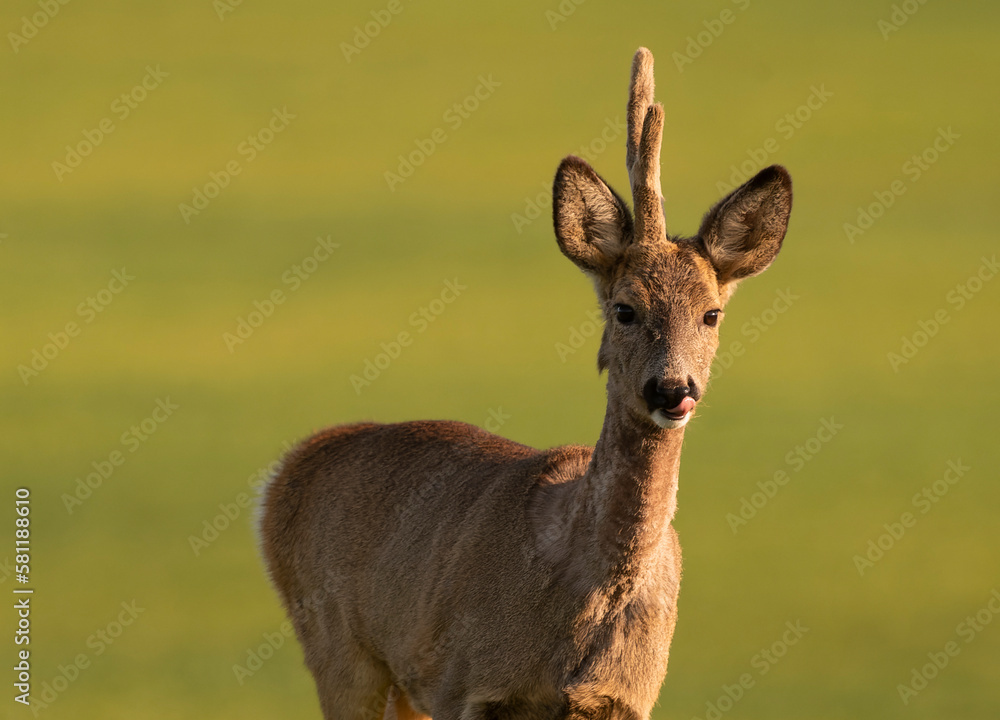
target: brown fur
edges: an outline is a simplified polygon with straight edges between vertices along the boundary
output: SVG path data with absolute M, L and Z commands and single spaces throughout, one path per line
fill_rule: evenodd
M 717 204 L 706 216 L 697 238 L 671 238 L 666 234 L 659 180 L 659 151 L 664 112 L 653 100 L 652 55 L 640 48 L 633 63 L 626 151 L 636 215 L 584 161 L 570 156 L 560 166 L 554 185 L 554 221 L 560 249 L 592 278 L 607 319 L 598 361 L 608 372 L 608 408 L 597 447 L 564 446 L 541 452 L 457 422 L 366 423 L 327 429 L 296 448 L 266 492 L 261 531 L 265 560 L 302 644 L 327 719 L 542 720 L 643 720 L 648 718 L 666 671 L 669 647 L 676 620 L 682 555 L 673 526 L 684 427 L 665 429 L 653 420 L 641 388 L 651 380 L 685 382 L 700 396 L 718 343 L 717 329 L 704 323 L 705 312 L 723 307 L 738 279 L 762 272 L 779 251 L 791 206 L 791 181 L 782 167 L 769 168 Z M 615 321 L 615 304 L 634 307 L 636 321 L 626 325 Z

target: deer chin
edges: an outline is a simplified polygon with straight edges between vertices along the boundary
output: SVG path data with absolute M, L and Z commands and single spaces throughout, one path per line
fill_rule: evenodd
M 693 415 L 693 410 L 686 411 L 681 415 L 670 413 L 660 409 L 656 409 L 649 414 L 655 424 L 664 429 L 675 429 L 684 427 Z
M 690 397 L 686 397 L 675 407 L 668 410 L 666 409 L 657 408 L 650 413 L 651 419 L 660 427 L 666 429 L 675 429 L 680 428 L 687 424 L 693 414 L 697 401 Z

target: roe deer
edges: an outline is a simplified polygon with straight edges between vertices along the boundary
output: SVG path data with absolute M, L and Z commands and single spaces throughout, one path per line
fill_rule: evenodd
M 291 452 L 264 497 L 260 536 L 270 575 L 293 622 L 327 720 L 433 718 L 437 720 L 639 720 L 648 718 L 665 675 L 676 618 L 682 554 L 673 526 L 683 431 L 704 391 L 718 343 L 718 323 L 738 281 L 764 271 L 780 250 L 792 206 L 791 180 L 784 167 L 770 166 L 721 200 L 705 216 L 696 237 L 668 237 L 662 206 L 659 164 L 664 112 L 653 100 L 653 58 L 641 47 L 633 59 L 627 115 L 627 161 L 635 214 L 585 161 L 570 155 L 558 166 L 553 193 L 555 232 L 560 250 L 592 279 L 606 320 L 597 363 L 607 374 L 607 411 L 597 447 L 567 446 L 539 451 L 458 422 L 434 421 L 339 426 L 318 433 Z

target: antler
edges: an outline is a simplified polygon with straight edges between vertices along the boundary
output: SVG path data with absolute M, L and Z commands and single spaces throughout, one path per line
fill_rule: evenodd
M 635 235 L 638 240 L 666 240 L 666 232 L 660 181 L 660 155 L 664 117 L 663 105 L 653 102 L 654 91 L 653 56 L 647 48 L 641 47 L 636 52 L 632 62 L 630 92 L 627 113 L 627 148 L 626 159 L 633 199 L 635 218 Z

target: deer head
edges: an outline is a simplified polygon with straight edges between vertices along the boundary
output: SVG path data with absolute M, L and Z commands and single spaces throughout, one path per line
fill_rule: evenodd
M 681 428 L 687 423 L 704 391 L 719 340 L 718 335 L 724 307 L 740 280 L 763 272 L 780 252 L 792 205 L 791 177 L 782 166 L 770 166 L 722 199 L 707 212 L 695 237 L 670 236 L 666 230 L 660 181 L 660 152 L 664 119 L 663 105 L 654 103 L 653 57 L 646 48 L 639 48 L 633 59 L 628 107 L 626 159 L 634 206 L 634 216 L 620 196 L 582 159 L 569 155 L 558 167 L 553 192 L 555 234 L 562 252 L 592 278 L 606 321 L 598 357 L 599 370 L 608 370 L 608 392 L 622 402 L 628 414 L 664 429 Z

